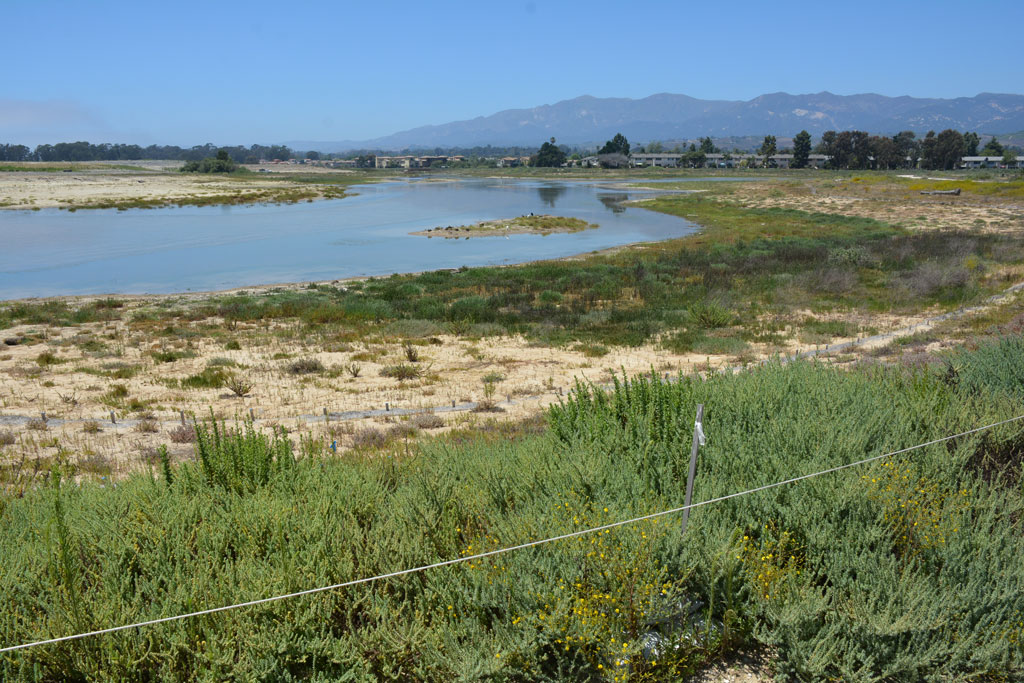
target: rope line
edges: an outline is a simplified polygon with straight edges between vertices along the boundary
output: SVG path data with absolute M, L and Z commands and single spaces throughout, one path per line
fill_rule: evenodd
M 485 558 L 603 531 L 700 507 L 810 479 L 934 445 L 1024 419 L 1024 414 L 1015 417 L 898 450 L 816 472 L 690 504 L 629 519 L 480 553 L 474 555 L 447 560 L 375 576 L 362 578 L 320 587 L 177 615 L 12 646 L 0 648 L 0 654 L 46 645 L 148 626 L 314 594 L 378 581 Z

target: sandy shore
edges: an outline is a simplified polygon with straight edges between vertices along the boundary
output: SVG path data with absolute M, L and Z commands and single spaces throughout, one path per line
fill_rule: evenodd
M 115 165 L 101 166 L 94 164 L 34 164 L 39 167 L 61 167 L 69 170 L 0 172 L 0 208 L 17 210 L 53 208 L 87 208 L 94 206 L 149 204 L 201 203 L 222 198 L 244 202 L 247 197 L 257 202 L 266 196 L 288 191 L 312 191 L 311 185 L 301 185 L 289 179 L 289 175 L 312 172 L 345 175 L 352 171 L 294 165 L 252 166 L 248 168 L 256 173 L 255 177 L 177 173 L 182 162 L 138 162 L 138 167 L 130 168 Z M 32 169 L 33 164 L 21 164 Z

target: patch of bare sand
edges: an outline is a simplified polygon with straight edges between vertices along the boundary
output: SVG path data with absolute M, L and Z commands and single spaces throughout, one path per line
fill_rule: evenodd
M 148 174 L 32 173 L 0 173 L 0 206 L 10 209 L 67 208 L 98 204 L 141 201 L 169 202 L 194 200 L 226 195 L 241 196 L 263 192 L 269 189 L 284 189 L 292 186 L 287 180 L 265 180 L 258 183 L 224 177 L 200 176 L 192 174 Z
M 296 184 L 289 176 L 302 173 L 349 175 L 353 170 L 294 164 L 249 165 L 244 167 L 260 175 L 254 178 L 176 173 L 183 163 L 179 161 L 141 161 L 132 163 L 133 169 L 115 165 L 98 168 L 93 164 L 66 164 L 72 172 L 50 171 L 0 172 L 0 208 L 15 209 L 70 208 L 133 202 L 168 203 L 195 201 L 224 196 L 240 198 L 276 190 L 299 189 L 310 190 L 312 186 Z
M 566 394 L 576 381 L 606 383 L 615 374 L 706 372 L 807 350 L 816 346 L 790 331 L 776 344 L 753 344 L 740 355 L 675 354 L 654 343 L 637 348 L 611 347 L 606 355 L 593 357 L 593 347 L 545 347 L 511 335 L 471 339 L 442 334 L 411 346 L 420 358 L 411 364 L 402 339 L 344 342 L 298 336 L 289 324 L 240 323 L 229 333 L 242 348 L 226 349 L 223 334 L 214 339 L 198 327 L 184 336 L 163 334 L 161 325 L 147 327 L 128 322 L 131 308 L 155 298 L 127 298 L 124 320 L 62 328 L 26 325 L 0 331 L 0 338 L 24 338 L 21 344 L 0 347 L 0 416 L 49 417 L 47 430 L 38 430 L 21 420 L 0 427 L 13 433 L 17 443 L 0 448 L 0 462 L 51 460 L 59 454 L 75 461 L 105 460 L 114 474 L 151 466 L 155 447 L 166 443 L 176 459 L 191 457 L 192 445 L 170 441 L 183 413 L 203 418 L 212 414 L 229 421 L 254 415 L 260 427 L 280 426 L 336 441 L 341 449 L 352 446 L 356 431 L 369 427 L 385 431 L 415 418 L 392 413 L 353 420 L 324 422 L 323 411 L 334 414 L 385 409 L 429 412 L 437 408 L 491 399 L 503 410 L 495 413 L 438 412 L 445 429 L 475 425 L 486 419 L 517 420 L 532 417 Z M 225 388 L 191 388 L 183 381 L 213 369 L 239 378 L 253 388 L 242 398 Z M 858 322 L 882 332 L 918 323 L 924 316 L 873 316 Z M 385 368 L 402 364 L 414 366 L 420 377 L 402 381 L 382 375 Z M 303 375 L 290 367 L 297 360 L 317 361 L 323 369 Z M 208 330 L 226 328 L 222 320 L 208 319 L 193 323 Z M 797 311 L 794 321 L 812 313 Z M 110 411 L 114 411 L 117 424 L 110 423 Z M 173 351 L 181 357 L 165 361 Z
M 862 194 L 851 196 L 846 185 L 832 186 L 820 184 L 809 184 L 785 194 L 771 185 L 752 183 L 734 189 L 733 194 L 725 199 L 750 208 L 781 208 L 875 219 L 883 222 L 898 223 L 915 230 L 954 229 L 987 232 L 1007 232 L 1024 230 L 1024 209 L 1013 202 L 1004 202 L 988 197 L 973 197 L 965 195 L 958 197 L 924 196 L 902 189 L 868 187 L 859 189 Z
M 689 683 L 767 683 L 773 680 L 773 676 L 770 665 L 771 659 L 765 651 L 757 651 L 737 654 L 714 664 L 691 678 L 687 679 Z
M 181 411 L 201 417 L 212 414 L 229 420 L 254 414 L 261 425 L 279 424 L 300 431 L 329 432 L 331 424 L 311 423 L 305 416 L 389 408 L 421 411 L 487 399 L 484 378 L 492 379 L 493 398 L 505 412 L 492 414 L 508 421 L 529 417 L 564 395 L 575 381 L 607 382 L 613 372 L 642 373 L 687 370 L 706 357 L 674 356 L 652 346 L 635 349 L 614 349 L 603 358 L 589 358 L 580 350 L 535 346 L 518 337 L 491 337 L 472 341 L 444 334 L 435 338 L 437 343 L 416 345 L 419 361 L 410 364 L 400 339 L 380 343 L 324 344 L 274 337 L 274 328 L 238 326 L 242 349 L 226 350 L 222 341 L 201 338 L 185 341 L 134 330 L 121 321 L 58 329 L 23 326 L 3 331 L 2 338 L 26 337 L 29 341 L 13 346 L 0 346 L 0 415 L 37 417 L 45 412 L 53 426 L 42 432 L 20 422 L 9 426 L 19 443 L 4 447 L 1 458 L 51 457 L 59 451 L 73 459 L 99 453 L 129 470 L 151 447 L 168 442 L 170 432 L 178 423 Z M 225 388 L 189 388 L 180 382 L 212 367 L 237 376 L 253 386 L 246 397 L 238 397 Z M 386 366 L 414 365 L 422 377 L 403 382 L 381 375 Z M 478 421 L 490 414 L 457 413 L 441 415 L 448 426 Z M 289 369 L 294 360 L 317 360 L 325 370 L 299 375 Z M 155 432 L 138 431 L 133 423 L 147 415 L 157 423 Z M 386 416 L 368 419 L 368 423 L 396 423 L 408 418 Z M 163 363 L 155 354 L 176 351 L 185 357 Z M 89 419 L 97 422 L 103 430 L 92 434 L 82 430 Z M 190 454 L 190 445 L 170 445 L 181 458 Z M 38 359 L 53 353 L 52 363 L 41 366 Z M 111 409 L 120 424 L 110 423 Z M 30 343 L 38 335 L 46 339 Z

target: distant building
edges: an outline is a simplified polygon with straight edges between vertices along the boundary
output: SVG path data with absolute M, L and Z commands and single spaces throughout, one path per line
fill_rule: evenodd
M 990 168 L 1024 168 L 1024 156 L 1016 156 L 1015 161 L 1008 164 L 1004 164 L 1004 160 L 1002 156 L 963 156 L 961 162 L 961 168 L 967 169 Z
M 411 168 L 414 156 L 375 156 L 375 168 Z
M 526 156 L 514 157 L 510 156 L 500 158 L 497 162 L 497 167 L 508 167 L 525 166 L 529 164 L 530 157 Z
M 630 155 L 630 165 L 636 167 L 677 167 L 682 154 L 672 153 L 636 153 Z

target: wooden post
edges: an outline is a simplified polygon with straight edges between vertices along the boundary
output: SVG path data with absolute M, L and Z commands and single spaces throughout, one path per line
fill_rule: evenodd
M 704 440 L 702 423 L 704 410 L 704 404 L 698 404 L 690 459 L 684 505 L 689 506 L 691 503 L 696 467 L 698 450 L 700 445 Z M 690 510 L 687 506 L 683 512 L 683 516 L 681 534 L 684 534 L 687 526 Z
M 110 420 L 112 424 L 116 424 L 115 414 L 113 410 L 111 410 L 110 413 Z
M 254 411 L 252 407 L 250 407 L 249 410 L 250 420 L 253 421 L 255 420 L 254 415 Z
M 180 409 L 179 414 L 180 412 L 180 422 L 183 427 L 186 424 L 184 411 Z

